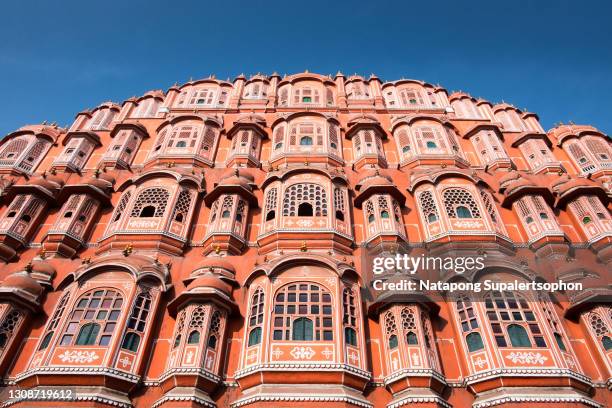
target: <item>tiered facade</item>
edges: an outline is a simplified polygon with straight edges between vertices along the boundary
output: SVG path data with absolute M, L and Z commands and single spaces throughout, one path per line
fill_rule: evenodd
M 591 126 L 561 125 L 545 132 L 534 114 L 414 80 L 383 82 L 376 77 L 305 74 L 238 77 L 231 83 L 210 77 L 79 113 L 69 130 L 46 124 L 24 126 L 0 141 L 0 260 L 0 376 L 9 388 L 74 388 L 79 402 L 4 401 L 4 406 L 155 407 L 489 407 L 600 407 L 612 405 L 612 312 L 609 287 L 612 262 L 612 218 L 609 211 L 612 183 L 612 148 L 609 137 Z M 412 254 L 487 254 L 486 268 L 474 274 L 445 276 L 446 280 L 562 280 L 586 285 L 580 293 L 486 293 L 481 302 L 467 294 L 447 294 L 444 299 L 391 296 L 385 301 L 365 298 L 364 254 L 374 247 L 400 245 Z

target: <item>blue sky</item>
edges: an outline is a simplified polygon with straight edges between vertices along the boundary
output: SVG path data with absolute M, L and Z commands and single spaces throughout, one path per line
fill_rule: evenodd
M 151 89 L 166 89 L 174 83 L 215 74 L 221 78 L 232 78 L 241 73 L 294 73 L 305 69 L 324 74 L 333 74 L 338 71 L 368 75 L 374 71 L 382 80 L 413 78 L 441 84 L 449 90 L 463 90 L 495 102 L 503 100 L 538 113 L 545 129 L 560 121 L 592 124 L 607 133 L 612 133 L 612 4 L 604 1 L 488 1 L 368 2 L 184 1 L 106 1 L 102 2 L 64 1 L 59 2 L 23 0 L 3 3 L 0 19 L 0 89 L 4 92 L 0 104 L 0 136 L 26 124 L 48 120 L 69 125 L 77 112 L 107 100 L 120 101 Z

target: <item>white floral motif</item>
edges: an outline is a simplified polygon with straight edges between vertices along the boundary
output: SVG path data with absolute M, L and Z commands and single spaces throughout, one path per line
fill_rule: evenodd
M 125 368 L 132 363 L 131 359 L 126 356 L 123 356 L 123 358 L 117 361 L 121 364 L 121 365 L 124 369 Z
M 453 223 L 455 227 L 472 228 L 478 228 L 482 227 L 482 223 L 479 221 L 454 221 Z
M 62 362 L 77 363 L 91 363 L 99 358 L 99 357 L 95 351 L 70 351 L 68 350 L 58 356 Z
M 528 352 L 513 352 L 505 357 L 514 363 L 529 364 L 538 364 L 542 365 L 549 359 L 540 353 Z
M 316 354 L 314 350 L 310 347 L 297 347 L 296 345 L 290 353 L 295 359 L 306 359 L 310 360 Z
M 310 220 L 305 220 L 301 219 L 297 221 L 296 224 L 301 227 L 310 227 L 314 225 L 314 222 Z
M 483 359 L 483 358 L 479 356 L 475 362 L 473 363 L 481 369 L 485 366 L 487 365 L 487 361 Z

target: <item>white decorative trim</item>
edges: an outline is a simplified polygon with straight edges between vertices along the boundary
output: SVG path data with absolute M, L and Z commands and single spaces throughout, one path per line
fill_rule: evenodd
M 507 396 L 495 397 L 472 405 L 472 408 L 485 408 L 507 403 L 536 403 L 534 402 L 543 403 L 581 403 L 596 408 L 605 408 L 604 406 L 586 397 L 577 396 L 573 397 L 567 396 L 558 396 L 550 395 L 552 396 L 530 395 L 524 395 L 520 396 Z
M 453 408 L 448 402 L 443 399 L 439 397 L 427 396 L 408 396 L 401 399 L 393 403 L 389 403 L 386 408 L 397 408 L 405 405 L 419 403 L 431 403 L 447 408 Z
M 183 375 L 188 374 L 196 375 L 217 383 L 221 383 L 221 377 L 213 374 L 201 368 L 174 368 L 164 371 L 161 376 L 155 381 L 159 384 L 168 378 L 177 374 Z
M 79 395 L 78 390 L 72 399 L 64 401 L 66 403 L 63 405 L 69 404 L 74 402 L 85 401 L 90 401 L 104 404 L 120 408 L 133 408 L 132 404 L 110 398 L 105 396 L 93 394 Z M 0 408 L 5 408 L 21 402 L 28 401 L 53 401 L 57 402 L 58 400 L 54 399 L 40 398 L 36 398 L 29 397 L 25 398 L 19 398 L 13 399 L 3 402 Z
M 205 399 L 192 395 L 183 395 L 185 396 L 177 395 L 171 396 L 165 396 L 161 398 L 154 403 L 151 408 L 157 408 L 162 404 L 169 401 L 179 401 L 183 402 L 187 401 L 191 402 L 195 402 L 205 407 L 212 408 L 216 408 L 216 404 L 212 403 Z
M 515 352 L 513 351 L 505 357 L 513 363 L 528 364 L 533 364 L 538 363 L 536 364 L 544 365 L 549 358 L 538 352 Z
M 403 369 L 392 374 L 384 378 L 384 382 L 385 386 L 400 379 L 407 377 L 433 377 L 446 385 L 446 380 L 442 374 L 432 369 Z
M 371 378 L 371 373 L 345 364 L 306 363 L 269 363 L 265 364 L 260 364 L 251 366 L 235 372 L 234 378 L 239 379 L 255 372 L 266 371 L 289 371 L 293 370 L 304 371 L 330 371 L 334 372 L 339 371 L 346 371 L 369 381 Z
M 75 367 L 62 366 L 58 367 L 41 367 L 29 370 L 18 374 L 15 378 L 18 382 L 24 379 L 36 375 L 106 375 L 131 382 L 135 383 L 139 382 L 141 377 L 137 375 L 131 374 L 111 368 L 105 367 Z
M 485 380 L 493 378 L 506 376 L 509 377 L 567 377 L 575 379 L 591 386 L 593 386 L 593 384 L 589 377 L 568 369 L 526 368 L 521 368 L 507 369 L 493 369 L 466 377 L 464 381 L 464 385 L 470 385 Z
M 256 396 L 240 399 L 230 404 L 230 408 L 235 408 L 262 401 L 280 401 L 303 402 L 343 402 L 352 404 L 364 408 L 374 408 L 374 405 L 367 401 L 348 396 L 328 395 L 320 395 L 316 396 L 308 395 L 291 395 L 293 396 L 278 395 L 274 396 L 263 395 L 259 396 Z
M 77 363 L 91 363 L 100 358 L 95 351 L 75 351 L 67 350 L 58 356 L 62 362 Z

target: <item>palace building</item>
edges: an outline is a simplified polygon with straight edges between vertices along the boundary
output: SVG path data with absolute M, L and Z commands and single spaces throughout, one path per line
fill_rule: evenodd
M 537 115 L 505 103 L 498 104 L 416 80 L 381 81 L 378 77 L 304 74 L 239 77 L 227 82 L 210 77 L 81 111 L 68 129 L 45 123 L 25 126 L 0 139 L 0 351 L 0 375 L 4 387 L 0 407 L 227 407 L 231 408 L 568 407 L 612 406 L 612 144 L 610 138 L 593 126 L 570 124 L 543 130 Z M 485 268 L 472 273 L 443 275 L 444 281 L 582 282 L 583 291 L 537 292 L 442 293 L 440 297 L 393 294 L 372 299 L 367 254 L 378 248 L 401 248 L 413 255 L 486 256 Z M 74 401 L 9 396 L 9 390 L 71 390 Z

